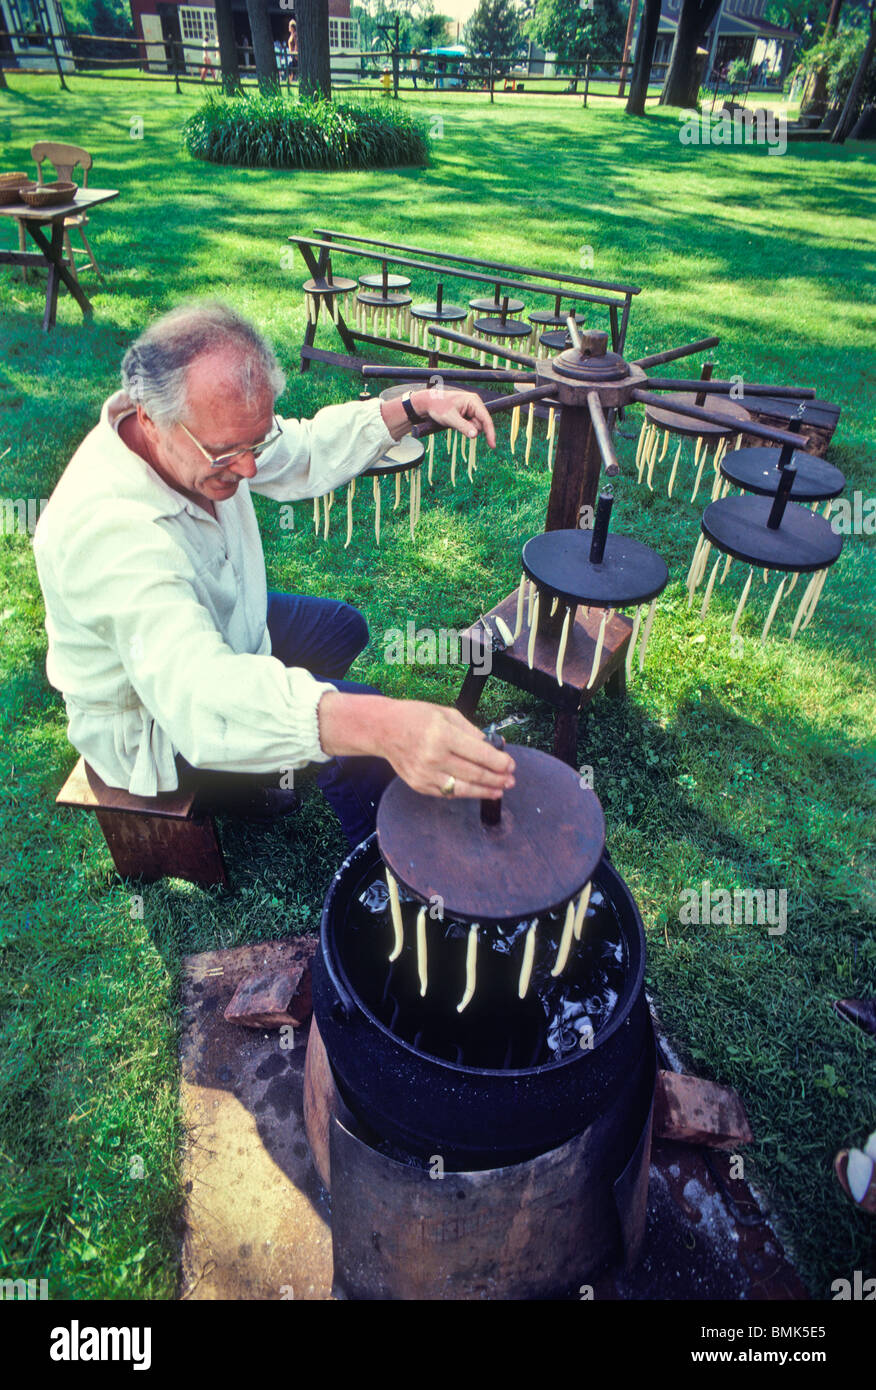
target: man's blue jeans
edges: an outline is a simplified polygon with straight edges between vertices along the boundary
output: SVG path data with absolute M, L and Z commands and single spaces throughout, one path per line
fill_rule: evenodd
M 368 644 L 369 634 L 366 620 L 356 609 L 340 601 L 273 592 L 268 592 L 267 625 L 272 644 L 272 654 L 288 667 L 303 667 L 318 679 L 328 681 L 341 691 L 364 694 L 379 694 L 373 687 L 342 679 L 356 657 Z M 352 848 L 374 831 L 377 806 L 384 789 L 396 774 L 384 759 L 368 757 L 339 757 L 320 765 L 317 784 L 336 813 Z

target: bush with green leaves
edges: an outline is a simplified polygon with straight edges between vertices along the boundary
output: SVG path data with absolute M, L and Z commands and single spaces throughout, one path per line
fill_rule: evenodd
M 841 28 L 821 37 L 815 45 L 802 54 L 793 75 L 803 77 L 820 70 L 825 72 L 827 98 L 832 103 L 841 103 L 847 97 L 868 41 L 868 30 L 863 24 Z M 860 99 L 867 102 L 876 101 L 876 56 L 869 65 Z
M 729 65 L 727 72 L 727 79 L 732 84 L 741 84 L 747 81 L 749 70 L 748 65 L 745 59 L 741 58 L 735 58 Z
M 194 157 L 218 163 L 254 168 L 360 169 L 426 164 L 430 144 L 424 121 L 411 115 L 405 108 L 384 98 L 377 102 L 330 101 L 304 98 L 297 100 L 278 94 L 225 98 L 210 96 L 182 127 L 183 142 Z

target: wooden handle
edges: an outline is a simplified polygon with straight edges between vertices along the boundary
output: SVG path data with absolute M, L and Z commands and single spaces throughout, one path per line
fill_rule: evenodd
M 703 366 L 701 372 L 701 381 L 706 382 L 712 378 L 714 367 L 713 361 L 707 361 Z M 698 407 L 704 407 L 706 392 L 697 392 L 694 403 Z
M 518 405 L 528 404 L 552 395 L 557 387 L 553 385 L 547 385 L 501 397 L 496 400 L 485 402 L 485 407 L 490 414 L 498 413 Z M 432 421 L 415 426 L 411 432 L 413 437 L 420 438 L 444 430 L 448 426 Z
M 685 404 L 677 400 L 665 401 L 657 394 L 645 390 L 633 389 L 632 399 L 649 407 L 713 424 L 730 433 L 734 431 L 781 444 L 790 443 L 796 447 L 799 442 L 799 437 L 788 432 L 763 425 L 752 420 L 736 422 L 726 416 L 721 416 L 708 410 Z
M 782 470 L 778 486 L 767 522 L 767 527 L 772 530 L 778 530 L 790 496 L 791 489 L 796 478 L 796 469 L 789 465 Z
M 481 823 L 486 826 L 496 826 L 501 822 L 502 804 L 502 799 L 501 795 L 498 799 L 482 798 L 480 802 L 480 813 Z M 501 734 L 490 728 L 484 732 L 486 740 L 494 747 L 502 751 L 505 747 L 505 741 Z
M 613 504 L 613 495 L 610 489 L 606 489 L 599 496 L 591 543 L 589 558 L 591 564 L 601 564 L 604 556 L 604 551 L 609 529 L 610 516 Z
M 427 333 L 431 336 L 458 343 L 475 348 L 481 351 L 485 350 L 484 340 L 450 329 L 445 328 L 438 325 L 428 324 Z M 490 342 L 489 352 L 493 355 L 534 368 L 536 359 L 530 354 L 519 353 Z
M 639 359 L 634 359 L 632 365 L 644 368 L 659 365 L 718 346 L 720 341 L 719 337 L 711 337 L 679 347 L 652 354 Z
M 589 409 L 605 470 L 606 476 L 616 476 L 620 471 L 620 466 L 613 446 L 607 421 L 603 411 L 598 391 L 589 391 L 587 397 Z

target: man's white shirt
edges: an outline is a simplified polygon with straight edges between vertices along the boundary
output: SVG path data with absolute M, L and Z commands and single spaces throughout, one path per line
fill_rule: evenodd
M 46 607 L 48 679 L 65 697 L 71 742 L 104 781 L 143 796 L 177 788 L 176 752 L 194 766 L 236 772 L 269 772 L 329 759 L 320 746 L 317 707 L 328 686 L 300 668 L 287 668 L 273 656 L 266 624 L 267 590 L 263 551 L 250 491 L 287 503 L 333 491 L 374 463 L 393 442 L 376 400 L 325 407 L 310 421 L 282 420 L 283 436 L 261 457 L 255 478 L 241 481 L 233 497 L 215 503 L 216 518 L 171 487 L 118 434 L 119 423 L 134 407 L 121 390 L 105 402 L 99 421 L 70 460 L 41 517 L 34 536 L 35 558 Z

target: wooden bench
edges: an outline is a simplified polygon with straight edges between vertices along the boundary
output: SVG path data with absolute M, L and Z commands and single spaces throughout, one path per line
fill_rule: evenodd
M 149 798 L 135 796 L 125 790 L 107 786 L 81 756 L 55 800 L 58 805 L 93 811 L 101 828 L 117 871 L 123 877 L 153 881 L 166 876 L 179 878 L 205 886 L 229 883 L 213 817 L 197 811 L 197 789 L 184 787 Z
M 804 402 L 804 409 L 801 416 L 801 435 L 806 442 L 803 446 L 811 453 L 821 457 L 825 456 L 838 422 L 841 406 L 823 400 L 815 399 Z M 745 397 L 744 403 L 753 420 L 782 429 L 787 429 L 791 419 L 797 416 L 798 402 L 792 400 L 763 397 Z M 742 447 L 762 446 L 763 441 L 747 435 L 743 432 Z

